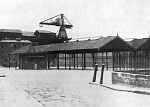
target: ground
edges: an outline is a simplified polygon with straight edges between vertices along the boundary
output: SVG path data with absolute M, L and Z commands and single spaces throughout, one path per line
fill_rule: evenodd
M 83 70 L 85 71 L 79 70 L 19 70 L 9 69 L 11 70 L 5 69 L 1 69 L 0 71 L 2 72 L 6 72 L 7 76 L 6 77 L 13 86 L 26 92 L 31 96 L 34 98 L 39 102 L 45 107 L 113 107 L 111 106 L 118 107 L 148 107 L 150 104 L 150 95 L 138 94 L 129 92 L 117 91 L 97 85 L 88 84 L 92 81 L 93 71 L 94 70 Z M 108 76 L 105 76 L 104 83 L 108 80 L 109 82 L 110 80 L 105 78 Z M 99 78 L 96 80 L 99 81 Z

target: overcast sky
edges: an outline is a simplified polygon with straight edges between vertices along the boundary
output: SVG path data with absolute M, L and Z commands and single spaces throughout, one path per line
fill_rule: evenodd
M 120 37 L 126 38 L 130 38 L 139 37 L 137 38 L 145 37 L 149 37 L 150 33 L 150 0 L 1 0 L 0 7 L 0 28 L 8 28 L 19 29 L 29 31 L 33 31 L 36 29 L 48 29 L 54 31 L 58 30 L 57 26 L 56 28 L 50 26 L 41 28 L 39 27 L 38 23 L 43 20 L 61 13 L 64 13 L 65 15 L 70 21 L 74 26 L 72 30 L 66 30 L 70 32 L 69 33 L 70 37 L 77 38 L 75 37 L 100 36 L 107 36 L 116 35 L 118 31 Z

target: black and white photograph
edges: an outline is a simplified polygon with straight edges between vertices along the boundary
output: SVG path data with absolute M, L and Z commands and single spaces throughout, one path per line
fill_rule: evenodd
M 1 0 L 0 7 L 0 107 L 149 107 L 150 105 L 150 0 Z

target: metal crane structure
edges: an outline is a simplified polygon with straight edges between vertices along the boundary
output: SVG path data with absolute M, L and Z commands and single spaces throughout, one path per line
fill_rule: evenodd
M 68 38 L 66 30 L 66 28 L 69 29 L 71 29 L 73 26 L 69 21 L 64 15 L 65 14 L 60 14 L 55 16 L 40 22 L 39 24 L 42 25 L 48 25 L 59 26 L 60 27 L 59 30 L 57 37 L 57 38 L 61 40 L 66 41 L 70 40 L 72 38 Z

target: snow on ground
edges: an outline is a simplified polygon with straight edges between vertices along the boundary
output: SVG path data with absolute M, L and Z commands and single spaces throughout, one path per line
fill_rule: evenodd
M 101 86 L 93 85 L 92 85 L 88 83 L 92 81 L 93 74 L 93 70 L 89 71 L 90 70 L 83 70 L 85 71 L 79 70 L 19 70 L 9 69 L 11 70 L 5 69 L 1 69 L 0 71 L 3 72 L 7 72 L 7 77 L 14 86 L 21 89 L 25 90 L 25 91 L 39 102 L 45 107 L 113 107 L 111 106 L 118 107 L 148 107 L 150 104 L 150 96 L 148 95 L 138 94 L 126 92 L 115 91 Z M 106 79 L 106 75 L 104 76 L 105 80 L 104 83 L 109 80 L 110 83 L 110 79 Z M 107 72 L 104 74 L 108 74 L 106 73 L 111 74 Z M 100 78 L 98 77 L 97 82 Z

